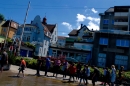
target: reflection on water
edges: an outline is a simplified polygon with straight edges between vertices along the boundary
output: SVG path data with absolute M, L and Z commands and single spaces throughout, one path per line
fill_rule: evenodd
M 46 78 L 42 76 L 43 77 L 39 77 L 32 75 L 25 75 L 27 76 L 23 78 L 21 77 L 16 77 L 17 74 L 15 73 L 13 73 L 9 71 L 5 71 L 1 74 L 0 75 L 0 86 L 77 86 L 78 83 L 73 83 L 75 84 L 71 83 L 73 84 L 67 83 L 62 82 L 64 81 L 54 79 Z

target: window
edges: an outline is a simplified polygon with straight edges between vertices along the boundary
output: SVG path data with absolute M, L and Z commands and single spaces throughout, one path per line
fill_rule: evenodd
M 33 41 L 35 41 L 35 37 L 33 37 Z
M 112 20 L 112 24 L 114 24 L 114 20 Z
M 115 58 L 115 63 L 118 67 L 119 70 L 120 66 L 124 66 L 124 69 L 127 69 L 128 61 L 128 56 L 118 55 L 116 55 Z
M 103 22 L 103 24 L 109 24 L 109 20 L 108 19 L 104 19 Z
M 55 36 L 55 40 L 56 42 L 56 38 Z
M 46 48 L 44 48 L 44 55 L 46 52 Z
M 99 44 L 104 45 L 108 45 L 108 38 L 100 38 Z
M 129 40 L 123 40 L 117 39 L 116 42 L 116 46 L 127 47 L 129 47 Z
M 3 28 L 3 31 L 6 32 L 6 28 Z
M 99 53 L 98 56 L 98 66 L 101 67 L 105 67 L 106 63 L 106 54 L 102 53 Z
M 56 36 L 56 32 L 55 30 L 55 34 Z
M 27 39 L 27 41 L 30 41 L 30 36 L 28 36 Z

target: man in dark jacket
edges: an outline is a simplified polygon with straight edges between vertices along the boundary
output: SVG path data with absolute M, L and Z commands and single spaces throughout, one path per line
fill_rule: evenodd
M 4 49 L 2 54 L 0 64 L 1 62 L 1 74 L 3 71 L 3 66 L 6 64 L 8 64 L 8 55 L 5 49 Z
M 42 57 L 38 57 L 37 62 L 37 71 L 36 75 L 39 76 L 40 76 L 40 69 L 43 62 L 41 58 Z

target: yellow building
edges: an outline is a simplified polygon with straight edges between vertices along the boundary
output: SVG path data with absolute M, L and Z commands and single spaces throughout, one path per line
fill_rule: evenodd
M 12 39 L 17 29 L 19 24 L 16 22 L 12 20 L 7 20 L 2 26 L 1 35 L 6 37 L 7 34 L 7 37 Z
M 1 36 L 2 25 L 6 22 L 4 21 L 0 21 L 0 34 Z

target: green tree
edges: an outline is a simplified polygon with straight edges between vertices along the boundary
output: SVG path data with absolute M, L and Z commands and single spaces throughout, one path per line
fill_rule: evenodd
M 5 20 L 5 18 L 3 14 L 0 14 L 0 20 L 3 20 L 1 21 Z

